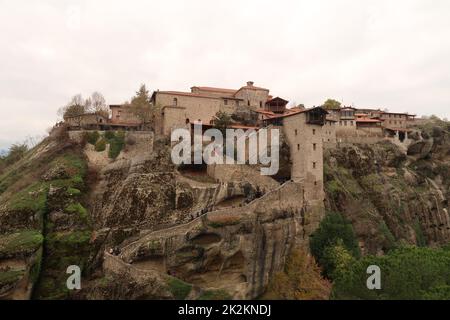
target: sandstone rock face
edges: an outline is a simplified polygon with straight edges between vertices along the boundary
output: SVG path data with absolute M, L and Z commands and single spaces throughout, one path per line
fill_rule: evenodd
M 147 278 L 164 282 L 168 275 L 178 278 L 191 285 L 198 294 L 207 291 L 226 291 L 232 298 L 247 299 L 255 298 L 263 293 L 273 274 L 281 270 L 291 248 L 295 245 L 307 246 L 310 230 L 315 229 L 319 221 L 310 215 L 310 211 L 305 202 L 301 199 L 302 189 L 300 185 L 290 182 L 243 207 L 226 209 L 208 213 L 188 223 L 164 230 L 151 232 L 130 243 L 121 246 L 119 257 L 105 255 L 104 271 L 112 277 L 117 274 L 117 268 L 124 264 L 132 278 L 147 273 Z
M 449 169 L 449 161 L 422 160 L 416 157 L 407 157 L 396 149 L 397 147 L 388 143 L 382 143 L 372 146 L 357 146 L 329 151 L 326 157 L 325 173 L 327 201 L 326 205 L 328 210 L 341 212 L 352 222 L 364 253 L 380 254 L 400 243 L 406 243 L 418 245 L 444 245 L 450 241 L 450 218 L 448 214 L 448 192 L 449 184 L 443 176 Z M 439 155 L 431 154 L 433 158 Z M 427 153 L 431 152 L 428 147 Z

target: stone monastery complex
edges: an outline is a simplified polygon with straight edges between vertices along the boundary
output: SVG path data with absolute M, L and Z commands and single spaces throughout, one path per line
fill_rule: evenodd
M 302 184 L 305 192 L 304 197 L 313 205 L 323 203 L 324 196 L 323 185 L 323 150 L 356 143 L 375 143 L 385 139 L 400 145 L 408 146 L 408 134 L 416 116 L 405 113 L 396 113 L 372 109 L 360 109 L 349 107 L 327 110 L 322 107 L 305 108 L 301 107 L 287 108 L 288 101 L 280 97 L 271 95 L 269 89 L 256 86 L 250 81 L 238 89 L 230 89 L 194 86 L 189 92 L 167 91 L 155 91 L 151 97 L 151 106 L 157 110 L 151 129 L 155 135 L 170 137 L 172 130 L 179 128 L 193 129 L 193 124 L 202 124 L 205 129 L 213 127 L 218 112 L 227 112 L 233 120 L 231 128 L 241 129 L 280 128 L 289 146 L 292 165 L 291 172 L 291 179 Z M 126 105 L 110 105 L 111 115 L 110 119 L 94 114 L 86 114 L 64 119 L 70 130 L 106 130 L 149 131 L 149 126 L 141 121 Z

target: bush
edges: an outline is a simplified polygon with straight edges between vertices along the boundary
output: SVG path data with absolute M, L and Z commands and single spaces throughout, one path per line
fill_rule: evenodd
M 450 251 L 445 249 L 438 249 L 411 247 L 404 247 L 390 251 L 387 255 L 379 257 L 372 256 L 368 256 L 358 260 L 354 260 L 347 266 L 346 270 L 338 271 L 335 274 L 334 284 L 332 296 L 336 299 L 375 299 L 412 300 L 435 299 L 450 299 Z M 380 267 L 381 271 L 381 290 L 369 290 L 366 285 L 367 277 L 368 279 L 367 268 L 371 265 L 375 265 Z
M 223 290 L 210 290 L 206 291 L 199 296 L 198 300 L 231 300 L 232 297 L 225 291 Z
M 43 237 L 41 233 L 37 231 L 31 230 L 28 230 L 5 236 L 0 239 L 0 258 L 3 256 L 7 256 L 13 254 L 26 253 L 24 254 L 32 253 L 39 249 L 43 242 Z
M 360 257 L 360 252 L 359 247 L 351 224 L 343 217 L 338 213 L 329 213 L 321 223 L 317 231 L 312 235 L 310 243 L 311 252 L 323 269 L 324 273 L 327 277 L 331 277 L 333 273 L 333 267 L 337 263 L 329 260 L 331 256 L 326 254 L 326 249 L 329 247 L 333 247 L 339 244 L 349 252 L 354 257 Z
M 95 145 L 95 151 L 100 152 L 102 152 L 106 150 L 106 140 L 104 139 L 100 139 L 100 141 L 99 139 Z
M 94 145 L 95 145 L 98 140 L 100 137 L 100 135 L 98 131 L 93 131 L 95 132 L 90 132 L 86 133 L 86 139 L 89 144 Z
M 111 159 L 115 159 L 119 155 L 123 148 L 125 144 L 125 134 L 122 132 L 117 132 L 119 133 L 115 134 L 113 138 L 109 140 L 110 146 L 109 152 L 109 156 Z
M 290 300 L 325 300 L 329 299 L 331 288 L 331 284 L 321 276 L 321 270 L 312 257 L 304 251 L 300 250 L 294 250 L 292 254 L 289 256 L 283 271 L 276 274 L 272 280 L 266 293 L 262 298 L 271 300 L 275 299 Z
M 176 278 L 170 278 L 168 281 L 168 286 L 170 291 L 173 295 L 176 300 L 182 300 L 186 299 L 192 288 L 192 285 L 191 285 L 180 280 Z

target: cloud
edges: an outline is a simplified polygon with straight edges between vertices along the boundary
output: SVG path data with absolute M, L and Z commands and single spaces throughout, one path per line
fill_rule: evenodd
M 450 33 L 449 2 L 444 0 L 353 1 L 349 0 L 287 1 L 158 1 L 82 1 L 50 0 L 46 1 L 0 0 L 0 27 L 2 31 L 0 46 L 0 104 L 3 112 L 8 111 L 2 119 L 0 129 L 0 148 L 31 135 L 41 134 L 56 121 L 56 110 L 78 92 L 87 95 L 96 90 L 101 91 L 110 103 L 120 103 L 130 98 L 141 82 L 153 89 L 187 90 L 191 85 L 205 85 L 237 88 L 248 80 L 271 89 L 273 93 L 305 105 L 317 105 L 330 97 L 363 107 L 380 107 L 420 114 L 434 114 L 449 118 L 450 96 L 450 43 L 447 39 Z

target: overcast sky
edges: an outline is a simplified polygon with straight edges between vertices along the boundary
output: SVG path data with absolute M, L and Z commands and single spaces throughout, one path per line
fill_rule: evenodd
M 308 106 L 319 105 L 327 98 L 333 98 L 358 107 L 381 107 L 394 111 L 450 117 L 450 0 L 392 0 L 252 1 L 197 1 L 131 1 L 91 0 L 87 1 L 41 0 L 0 0 L 0 103 L 2 114 L 0 120 L 0 150 L 29 136 L 41 135 L 57 120 L 56 111 L 76 93 L 87 95 L 96 90 L 103 93 L 109 103 L 120 103 L 130 98 L 142 82 L 152 90 L 187 90 L 194 85 L 238 88 L 249 80 L 270 89 L 272 94 Z

